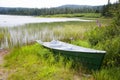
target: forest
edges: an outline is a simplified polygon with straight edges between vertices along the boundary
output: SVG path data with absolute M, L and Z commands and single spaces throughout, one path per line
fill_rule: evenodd
M 34 8 L 14 8 L 0 7 L 0 14 L 5 14 L 20 15 L 33 15 L 38 16 L 43 15 L 47 15 L 62 14 L 66 14 L 81 13 L 100 13 L 102 10 L 102 6 L 86 6 L 82 5 L 84 6 L 76 5 L 65 5 L 61 6 L 52 8 L 40 8 L 42 9 Z

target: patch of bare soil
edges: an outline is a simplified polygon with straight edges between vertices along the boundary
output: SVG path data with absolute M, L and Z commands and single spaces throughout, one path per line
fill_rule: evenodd
M 2 65 L 4 62 L 4 57 L 9 51 L 5 49 L 0 49 L 0 80 L 7 80 L 8 71 L 2 67 Z

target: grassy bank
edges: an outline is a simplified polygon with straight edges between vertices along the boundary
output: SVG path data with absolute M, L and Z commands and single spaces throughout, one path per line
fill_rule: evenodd
M 120 78 L 119 74 L 120 70 L 120 68 L 110 68 L 102 69 L 99 71 L 95 71 L 90 74 L 90 75 L 81 67 L 77 68 L 77 70 L 74 68 L 72 68 L 72 60 L 66 60 L 66 58 L 60 55 L 54 55 L 48 50 L 39 45 L 40 44 L 35 43 L 33 44 L 17 48 L 14 48 L 5 58 L 4 68 L 8 70 L 9 75 L 7 80 L 62 80 L 60 79 L 65 80 L 119 80 Z
M 86 78 L 81 76 L 81 75 L 74 71 L 74 69 L 71 69 L 72 61 L 73 60 L 67 60 L 63 57 L 59 55 L 55 56 L 53 56 L 53 54 L 48 50 L 42 47 L 38 44 L 34 43 L 36 44 L 26 46 L 19 48 L 15 48 L 11 51 L 12 52 L 5 57 L 6 63 L 5 61 L 4 67 L 8 69 L 9 71 L 9 73 L 8 80 L 49 80 L 47 79 L 52 80 L 76 80 L 78 78 Z
M 93 18 L 100 18 L 101 16 L 101 14 L 99 13 L 77 13 L 73 14 L 61 14 L 49 15 L 43 15 L 39 17 L 67 17 L 69 18 L 74 17 L 78 17 L 76 18 L 80 17 Z

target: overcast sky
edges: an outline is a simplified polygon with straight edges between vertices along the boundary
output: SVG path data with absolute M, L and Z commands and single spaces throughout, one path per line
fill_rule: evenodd
M 98 5 L 102 5 L 107 4 L 108 0 L 0 0 L 0 7 L 20 7 L 35 8 L 44 8 L 55 7 L 68 4 L 85 5 L 94 5 L 92 6 Z M 119 0 L 110 0 L 112 4 L 113 3 L 117 1 Z

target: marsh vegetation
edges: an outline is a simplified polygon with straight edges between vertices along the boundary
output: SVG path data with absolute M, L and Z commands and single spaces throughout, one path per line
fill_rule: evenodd
M 112 69 L 113 70 L 115 71 L 116 69 L 116 78 L 111 74 L 111 69 L 105 69 L 101 69 L 100 71 L 96 72 L 89 72 L 94 75 L 87 77 L 83 75 L 83 74 L 87 72 L 88 73 L 85 69 L 82 68 L 82 66 L 78 68 L 77 67 L 72 68 L 73 61 L 71 60 L 66 60 L 65 57 L 64 57 L 60 55 L 55 56 L 48 50 L 39 45 L 40 44 L 35 43 L 35 40 L 40 39 L 43 41 L 51 41 L 52 39 L 61 40 L 65 42 L 71 43 L 77 45 L 86 47 L 100 49 L 104 49 L 103 47 L 93 45 L 97 42 L 92 42 L 89 40 L 93 39 L 95 39 L 91 41 L 97 40 L 100 38 L 95 38 L 95 34 L 99 34 L 102 32 L 98 32 L 101 30 L 111 22 L 111 19 L 104 19 L 102 18 L 98 20 L 101 22 L 102 27 L 100 29 L 96 23 L 96 21 L 90 22 L 83 22 L 77 21 L 63 22 L 43 23 L 26 24 L 26 25 L 15 27 L 6 28 L 2 28 L 0 29 L 1 31 L 0 38 L 1 48 L 7 48 L 11 49 L 10 54 L 8 54 L 5 58 L 4 68 L 8 69 L 9 73 L 8 78 L 8 80 L 18 80 L 18 79 L 22 80 L 37 79 L 35 80 L 42 79 L 40 80 L 55 79 L 59 80 L 62 79 L 67 80 L 67 79 L 71 80 L 82 79 L 93 80 L 110 79 L 119 79 L 119 75 L 117 76 L 117 72 L 118 73 L 119 73 L 119 68 Z M 103 67 L 109 62 L 110 63 L 106 65 L 111 65 L 111 60 L 109 56 L 106 56 Z M 56 61 L 56 57 L 58 58 Z M 110 59 L 109 60 L 109 61 L 106 60 Z M 109 75 L 110 72 L 111 75 Z M 103 44 L 102 42 L 101 45 Z M 72 37 L 72 41 L 71 39 Z
M 82 39 L 84 37 L 83 34 L 93 28 L 97 26 L 95 21 L 89 22 L 73 21 L 69 21 L 71 22 L 61 22 L 45 23 L 40 23 L 28 24 L 16 27 L 6 27 L 1 28 L 1 40 L 3 39 L 3 41 L 1 41 L 1 45 L 2 48 L 6 47 L 10 48 L 16 45 L 21 45 L 26 43 L 36 41 L 34 40 L 41 39 L 43 41 L 49 41 L 53 39 L 63 40 L 70 41 L 70 38 L 77 39 Z M 88 24 L 88 26 L 84 26 L 87 24 Z M 3 34 L 5 35 L 2 35 Z

